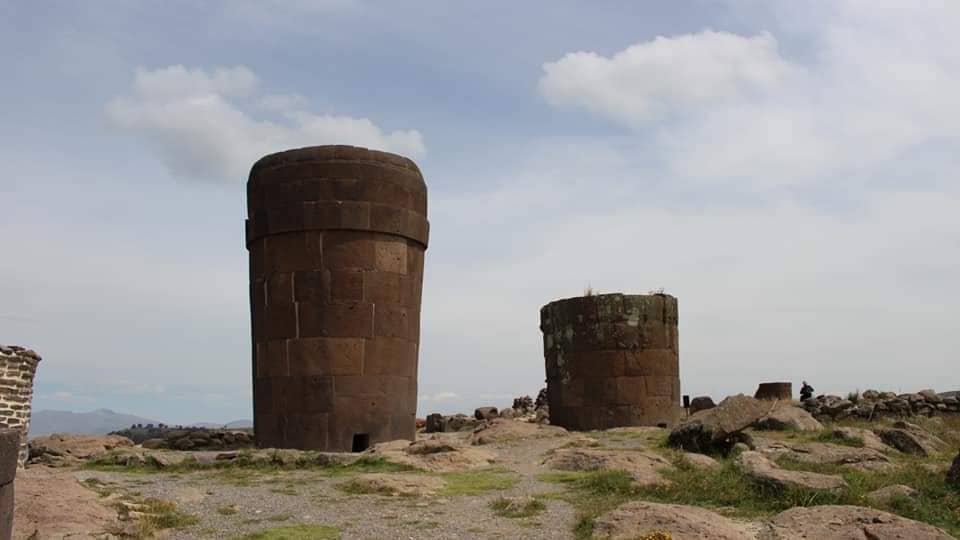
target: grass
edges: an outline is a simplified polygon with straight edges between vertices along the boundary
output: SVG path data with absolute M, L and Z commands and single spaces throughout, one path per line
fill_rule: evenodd
M 565 485 L 568 489 L 565 493 L 549 495 L 549 497 L 564 500 L 577 508 L 579 520 L 574 530 L 576 538 L 583 539 L 592 537 L 595 518 L 638 496 L 640 491 L 633 483 L 631 475 L 623 471 L 596 471 L 592 472 L 557 472 L 540 475 L 539 480 Z
M 490 506 L 494 513 L 500 517 L 515 518 L 527 518 L 536 515 L 545 510 L 546 506 L 542 501 L 536 499 L 532 499 L 521 504 L 516 501 L 512 501 L 501 497 L 491 502 Z
M 314 525 L 297 525 L 272 528 L 243 536 L 240 540 L 337 540 L 341 537 L 340 530 L 334 527 Z
M 826 429 L 818 432 L 812 440 L 818 442 L 853 447 L 861 448 L 865 446 L 863 439 L 859 438 L 849 438 L 838 436 L 834 429 Z
M 476 495 L 495 490 L 502 490 L 512 488 L 518 481 L 516 474 L 509 470 L 497 468 L 482 469 L 445 473 L 438 475 L 446 481 L 447 485 L 439 494 L 443 496 L 465 496 Z
M 158 499 L 147 499 L 136 503 L 136 511 L 143 514 L 136 522 L 136 530 L 133 534 L 134 538 L 151 538 L 158 530 L 184 528 L 198 523 L 198 518 L 179 512 L 175 504 L 171 502 Z M 122 503 L 118 503 L 116 507 L 122 519 L 127 520 L 131 509 Z M 125 537 L 130 536 L 128 531 L 114 531 L 118 536 Z

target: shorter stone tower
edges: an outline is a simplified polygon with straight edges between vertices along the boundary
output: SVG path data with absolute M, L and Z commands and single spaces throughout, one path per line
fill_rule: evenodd
M 33 382 L 37 367 L 41 357 L 33 351 L 17 346 L 0 346 L 0 428 L 4 427 L 19 430 L 21 434 L 18 462 L 18 466 L 22 468 L 28 456 L 27 442 L 33 393 Z
M 666 294 L 643 295 L 626 295 L 617 293 L 579 297 L 554 301 L 541 309 L 541 328 L 543 332 L 548 396 L 551 423 L 572 430 L 606 429 L 621 426 L 670 426 L 677 422 L 681 412 L 676 298 Z
M 774 400 L 792 400 L 792 383 L 788 382 L 769 382 L 767 383 L 760 383 L 754 397 L 757 399 Z

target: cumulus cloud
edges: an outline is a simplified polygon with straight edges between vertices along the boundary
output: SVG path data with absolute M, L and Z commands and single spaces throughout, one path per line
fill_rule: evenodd
M 140 137 L 176 175 L 194 180 L 243 181 L 252 163 L 262 155 L 282 149 L 319 144 L 352 144 L 417 156 L 424 155 L 425 148 L 421 134 L 415 130 L 386 132 L 369 119 L 334 115 L 320 115 L 304 110 L 305 98 L 296 94 L 260 94 L 260 81 L 251 70 L 243 66 L 210 70 L 192 69 L 177 65 L 153 70 L 138 69 L 135 75 L 130 94 L 113 99 L 105 107 L 106 119 L 111 126 Z M 273 117 L 258 118 L 252 113 L 258 109 L 273 111 Z
M 676 181 L 710 180 L 757 189 L 794 187 L 840 180 L 852 185 L 873 180 L 873 171 L 921 146 L 932 149 L 954 146 L 960 139 L 960 103 L 954 98 L 960 91 L 960 60 L 949 52 L 960 48 L 960 36 L 949 29 L 960 14 L 958 5 L 925 6 L 886 2 L 866 5 L 858 1 L 844 1 L 809 10 L 804 19 L 783 25 L 802 30 L 812 46 L 799 60 L 786 57 L 773 33 L 743 36 L 710 31 L 643 41 L 609 57 L 593 53 L 572 53 L 545 65 L 539 88 L 550 104 L 580 106 L 634 129 L 649 141 Z M 785 18 L 796 13 L 783 6 Z

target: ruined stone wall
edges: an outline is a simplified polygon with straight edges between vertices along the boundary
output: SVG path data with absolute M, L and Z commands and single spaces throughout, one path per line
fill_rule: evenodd
M 16 346 L 0 346 L 0 426 L 20 430 L 21 438 L 18 463 L 22 468 L 27 458 L 27 435 L 29 428 L 33 390 L 33 382 L 37 367 L 41 359 L 34 351 Z
M 541 308 L 541 328 L 543 332 L 550 420 L 552 424 L 575 430 L 605 429 L 618 426 L 673 425 L 679 420 L 680 408 L 677 299 L 665 294 L 642 295 L 604 294 L 555 301 Z
M 248 183 L 247 245 L 250 258 L 250 291 L 252 319 L 255 438 L 258 446 L 343 451 L 383 441 L 414 438 L 423 264 L 428 235 L 426 186 L 418 168 L 411 160 L 396 155 L 348 146 L 321 146 L 283 152 L 262 158 L 253 166 Z

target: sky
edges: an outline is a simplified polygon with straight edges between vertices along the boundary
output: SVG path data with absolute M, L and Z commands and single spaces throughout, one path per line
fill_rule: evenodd
M 960 33 L 960 3 L 943 1 L 843 0 L 675 0 L 670 2 L 535 0 L 526 2 L 269 0 L 134 2 L 0 1 L 0 252 L 0 343 L 30 346 L 43 356 L 35 386 L 34 408 L 82 411 L 104 407 L 173 423 L 228 421 L 252 417 L 247 257 L 244 245 L 245 178 L 253 161 L 270 152 L 316 144 L 355 144 L 404 154 L 418 162 L 429 188 L 431 240 L 426 256 L 419 375 L 419 415 L 508 405 L 514 396 L 536 393 L 545 383 L 538 308 L 584 291 L 642 293 L 661 288 L 679 298 L 681 393 L 714 396 L 753 392 L 759 382 L 808 380 L 818 391 L 960 389 L 956 303 L 960 295 Z

